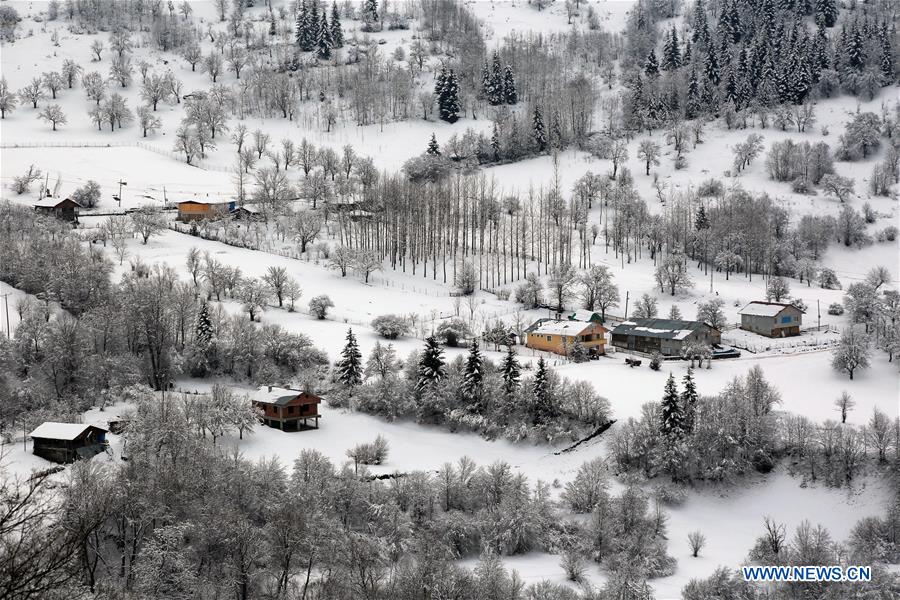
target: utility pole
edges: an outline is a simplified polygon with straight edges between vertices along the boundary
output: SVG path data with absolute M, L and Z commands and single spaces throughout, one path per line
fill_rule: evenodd
M 626 298 L 624 314 L 623 319 L 627 320 L 628 307 L 630 292 L 626 290 Z
M 121 179 L 118 182 L 119 188 L 118 197 L 117 195 L 116 200 L 118 203 L 119 208 L 121 208 L 122 194 L 122 187 L 123 185 L 127 186 L 127 182 Z
M 817 331 L 820 331 L 821 325 L 821 317 L 820 304 L 820 300 L 817 299 Z

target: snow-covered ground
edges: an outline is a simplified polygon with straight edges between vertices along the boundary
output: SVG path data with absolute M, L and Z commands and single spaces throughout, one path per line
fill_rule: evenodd
M 55 133 L 23 106 L 0 123 L 0 199 L 26 205 L 35 202 L 34 192 L 16 197 L 7 186 L 32 163 L 47 174 L 51 189 L 58 179 L 63 196 L 92 178 L 102 185 L 102 201 L 96 212 L 120 210 L 111 198 L 124 180 L 122 209 L 198 196 L 229 197 L 235 192 L 231 178 L 234 150 L 225 139 L 199 166 L 189 166 L 172 153 L 171 135 L 183 112 L 180 105 L 159 105 L 164 128 L 145 139 L 134 126 L 117 132 L 97 131 L 87 117 L 88 101 L 80 87 L 61 91 L 59 101 L 70 121 Z M 826 526 L 836 539 L 844 539 L 858 518 L 883 513 L 890 491 L 876 476 L 861 479 L 848 489 L 805 488 L 781 469 L 731 488 L 691 489 L 683 506 L 668 509 L 669 553 L 679 560 L 675 575 L 652 582 L 660 598 L 675 598 L 689 578 L 708 575 L 718 565 L 739 566 L 768 516 L 792 528 L 805 519 Z M 185 255 L 192 245 L 257 278 L 270 266 L 284 266 L 305 290 L 297 313 L 270 307 L 260 319 L 307 335 L 333 358 L 339 353 L 347 327 L 354 327 L 364 356 L 379 339 L 368 323 L 381 314 L 416 315 L 422 331 L 428 331 L 442 318 L 456 314 L 449 284 L 386 269 L 373 275 L 368 286 L 352 275 L 344 278 L 315 260 L 299 260 L 166 231 L 143 245 L 136 239 L 128 241 L 129 256 L 171 265 L 186 279 Z M 348 448 L 383 434 L 390 444 L 390 458 L 373 472 L 430 470 L 468 455 L 481 465 L 502 459 L 533 479 L 566 483 L 584 460 L 607 454 L 602 439 L 563 456 L 546 446 L 495 441 L 406 422 L 389 423 L 372 416 L 324 407 L 319 430 L 292 434 L 261 427 L 241 441 L 229 436 L 219 443 L 236 446 L 251 459 L 276 456 L 287 465 L 305 448 L 315 448 L 341 464 Z M 700 394 L 713 394 L 757 364 L 782 395 L 781 410 L 802 414 L 817 422 L 838 418 L 832 401 L 846 389 L 857 402 L 847 421 L 865 424 L 876 406 L 892 418 L 900 416 L 900 377 L 883 352 L 875 352 L 871 368 L 858 372 L 852 381 L 831 369 L 829 345 L 837 334 L 811 331 L 790 340 L 769 340 L 747 332 L 727 331 L 725 341 L 754 351 L 695 371 Z M 657 174 L 666 199 L 713 176 L 771 196 L 798 217 L 804 214 L 837 214 L 842 205 L 832 198 L 792 194 L 789 184 L 769 181 L 762 156 L 737 178 L 724 177 L 732 165 L 732 148 L 752 131 L 762 133 L 766 145 L 788 138 L 834 144 L 849 115 L 858 110 L 880 112 L 882 103 L 897 100 L 897 87 L 890 87 L 868 103 L 845 97 L 818 102 L 816 123 L 807 133 L 728 129 L 709 123 L 702 143 L 687 153 L 687 169 L 673 170 L 671 150 L 647 177 L 631 143 L 627 164 L 652 213 L 664 211 L 653 182 Z M 325 133 L 313 103 L 306 103 L 297 120 L 268 119 L 246 120 L 247 128 L 269 131 L 275 143 L 286 136 L 298 143 L 303 137 L 338 150 L 351 143 L 358 154 L 372 157 L 378 169 L 396 170 L 409 158 L 421 153 L 433 132 L 440 143 L 468 127 L 489 132 L 490 120 L 465 118 L 455 125 L 414 117 L 407 121 L 358 127 L 348 121 Z M 674 304 L 686 318 L 693 318 L 701 301 L 722 298 L 728 323 L 739 323 L 738 311 L 746 302 L 764 298 L 762 277 L 707 275 L 691 266 L 696 285 L 692 291 L 674 297 L 659 293 L 652 276 L 654 265 L 647 255 L 629 264 L 617 259 L 598 242 L 590 254 L 593 262 L 609 266 L 622 293 L 633 301 L 646 292 L 659 298 L 661 316 Z M 62 22 L 39 24 L 29 20 L 23 25 L 35 34 L 3 47 L 0 70 L 12 89 L 23 87 L 34 74 L 59 68 L 65 58 L 77 59 L 88 70 L 108 71 L 109 51 L 99 63 L 89 62 L 91 40 L 106 37 L 68 33 Z M 668 372 L 681 376 L 688 366 L 682 361 L 666 362 L 660 372 L 625 366 L 621 354 L 582 364 L 552 361 L 561 375 L 591 382 L 609 401 L 618 422 L 639 414 L 641 404 L 659 399 Z M 484 19 L 488 48 L 514 32 L 552 32 L 569 30 L 562 1 L 539 13 L 522 0 L 511 2 L 481 0 L 469 3 L 477 17 Z M 884 265 L 891 272 L 893 288 L 900 284 L 900 254 L 897 243 L 878 243 L 862 249 L 831 246 L 822 260 L 846 285 L 861 280 L 872 265 Z M 543 156 L 483 170 L 507 194 L 552 186 L 554 158 Z M 868 198 L 866 183 L 872 167 L 883 155 L 878 154 L 858 163 L 836 163 L 837 173 L 856 178 L 855 208 L 868 201 L 880 215 L 872 230 L 899 222 L 896 198 Z M 848 325 L 848 318 L 827 315 L 827 306 L 844 298 L 842 290 L 826 290 L 793 280 L 791 297 L 801 297 L 808 307 L 804 326 L 816 325 L 816 305 L 821 306 L 823 328 L 837 331 Z M 605 173 L 612 163 L 569 149 L 558 155 L 559 186 L 565 195 L 584 172 Z M 185 91 L 209 87 L 208 78 L 182 61 L 146 46 L 135 48 L 135 59 L 147 59 L 160 70 L 170 69 L 185 81 Z M 527 581 L 565 579 L 556 556 L 535 553 L 505 560 Z M 498 318 L 511 322 L 518 308 L 516 304 L 479 291 L 478 324 Z M 20 441 L 5 447 L 8 468 L 22 473 L 51 464 L 30 454 Z M 631 2 L 591 2 L 607 30 L 620 31 Z M 304 312 L 306 300 L 324 292 L 336 303 L 327 320 L 316 320 Z M 699 528 L 708 539 L 700 558 L 689 557 L 686 534 Z M 0 282 L 0 295 L 9 294 L 9 318 L 13 334 L 18 320 L 14 305 L 24 294 Z M 385 53 L 410 42 L 411 32 L 383 32 Z M 417 336 L 394 341 L 401 358 L 422 344 Z M 122 406 L 86 413 L 85 422 L 102 424 Z M 44 2 L 9 2 L 25 14 L 42 9 Z M 122 91 L 133 108 L 139 104 L 138 84 Z M 196 13 L 212 18 L 212 2 L 195 2 Z M 51 30 L 59 29 L 59 47 L 48 43 Z M 5 308 L 0 298 L 0 323 L 6 336 Z M 537 311 L 522 311 L 526 322 L 544 314 Z M 112 458 L 115 462 L 120 441 L 112 435 Z M 590 580 L 600 584 L 603 576 L 593 567 Z M 183 389 L 203 387 L 196 381 L 182 381 Z M 83 218 L 85 227 L 97 226 L 99 218 Z M 237 303 L 225 301 L 227 311 L 241 311 Z M 523 358 L 531 361 L 535 353 L 520 347 Z M 302 176 L 295 167 L 288 176 L 295 182 Z M 448 359 L 464 351 L 447 349 Z M 610 312 L 622 315 L 624 305 Z

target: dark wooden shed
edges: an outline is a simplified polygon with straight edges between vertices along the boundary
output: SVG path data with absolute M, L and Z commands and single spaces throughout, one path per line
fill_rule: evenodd
M 36 212 L 51 215 L 63 220 L 77 223 L 79 211 L 83 206 L 79 203 L 69 198 L 63 199 L 48 197 L 35 203 L 34 208 Z
M 104 451 L 108 445 L 106 438 L 107 430 L 97 426 L 83 424 L 52 422 L 45 422 L 29 434 L 33 441 L 33 453 L 48 460 L 59 463 L 70 463 L 81 458 L 90 458 L 99 453 Z

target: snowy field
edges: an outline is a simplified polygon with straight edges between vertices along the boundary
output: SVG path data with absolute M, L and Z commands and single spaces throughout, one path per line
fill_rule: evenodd
M 8 185 L 31 164 L 45 172 L 50 189 L 58 183 L 64 196 L 91 179 L 101 184 L 101 204 L 81 218 L 83 228 L 99 227 L 108 213 L 191 198 L 231 198 L 234 194 L 233 172 L 234 150 L 226 138 L 206 158 L 191 166 L 173 152 L 172 134 L 184 111 L 179 104 L 160 104 L 161 131 L 144 138 L 135 126 L 118 132 L 98 131 L 86 114 L 90 104 L 81 89 L 62 90 L 58 101 L 70 118 L 56 133 L 36 119 L 30 106 L 21 107 L 0 125 L 0 200 L 28 206 L 36 201 L 35 191 L 15 196 Z M 390 445 L 390 460 L 371 470 L 377 474 L 436 469 L 467 455 L 483 466 L 502 460 L 531 479 L 552 482 L 554 497 L 585 460 L 609 455 L 605 442 L 628 417 L 639 418 L 642 404 L 659 400 L 669 372 L 679 379 L 687 372 L 686 361 L 667 361 L 659 372 L 625 366 L 622 352 L 578 365 L 553 356 L 550 363 L 562 377 L 590 382 L 610 403 L 615 425 L 604 437 L 567 454 L 545 445 L 496 441 L 405 421 L 393 422 L 325 405 L 319 430 L 293 434 L 261 427 L 240 441 L 232 434 L 219 442 L 254 460 L 274 457 L 289 466 L 302 449 L 315 448 L 337 463 L 347 462 L 346 450 L 383 434 Z M 393 342 L 401 359 L 422 346 L 424 336 L 443 320 L 470 310 L 453 304 L 453 283 L 418 275 L 382 268 L 365 284 L 355 274 L 344 277 L 310 254 L 301 259 L 236 247 L 168 230 L 142 244 L 137 237 L 127 240 L 127 256 L 121 266 L 111 246 L 104 251 L 114 264 L 114 282 L 131 269 L 130 260 L 169 265 L 187 282 L 186 256 L 192 246 L 251 277 L 261 277 L 270 266 L 283 266 L 304 290 L 295 313 L 269 305 L 259 321 L 309 336 L 334 361 L 340 353 L 348 326 L 354 329 L 364 358 L 381 339 L 371 326 L 373 318 L 387 313 L 416 317 L 416 332 Z M 846 421 L 863 426 L 876 408 L 893 420 L 900 417 L 900 375 L 883 351 L 874 352 L 870 368 L 858 371 L 852 380 L 831 368 L 832 350 L 850 317 L 827 315 L 827 306 L 842 301 L 848 284 L 863 281 L 871 266 L 884 265 L 892 276 L 886 287 L 900 287 L 900 244 L 878 241 L 861 249 L 831 244 L 820 262 L 835 271 L 845 290 L 829 290 L 791 279 L 791 298 L 800 297 L 808 308 L 801 337 L 774 341 L 742 330 L 725 331 L 722 343 L 744 348 L 741 358 L 718 360 L 694 371 L 700 395 L 714 395 L 758 364 L 783 400 L 776 410 L 803 415 L 818 424 L 840 418 L 833 401 L 846 389 L 856 402 Z M 805 487 L 781 468 L 728 487 L 689 487 L 685 504 L 667 509 L 669 554 L 677 559 L 676 574 L 650 582 L 659 598 L 676 598 L 690 578 L 709 576 L 718 565 L 739 566 L 761 531 L 766 515 L 786 525 L 789 532 L 804 520 L 827 527 L 836 540 L 845 540 L 858 519 L 882 515 L 893 497 L 886 479 L 871 472 L 845 488 Z M 892 85 L 867 103 L 847 96 L 818 101 L 816 124 L 804 133 L 766 129 L 728 130 L 718 123 L 707 125 L 702 143 L 688 149 L 685 169 L 675 170 L 669 146 L 648 177 L 636 153 L 638 138 L 629 142 L 627 166 L 652 215 L 666 212 L 666 203 L 712 176 L 754 192 L 766 192 L 797 219 L 805 215 L 837 215 L 843 206 L 834 198 L 793 194 L 789 184 L 769 180 L 763 155 L 738 177 L 731 176 L 734 146 L 752 132 L 762 133 L 766 147 L 784 139 L 835 144 L 847 120 L 858 111 L 876 111 L 900 98 Z M 320 147 L 340 149 L 351 143 L 359 156 L 370 156 L 379 170 L 397 172 L 407 160 L 422 153 L 432 133 L 440 144 L 469 127 L 490 136 L 492 121 L 467 115 L 454 125 L 413 115 L 407 120 L 355 126 L 350 118 L 326 131 L 315 101 L 305 102 L 295 120 L 246 119 L 247 128 L 269 132 L 274 140 L 307 138 Z M 591 262 L 608 266 L 621 292 L 632 304 L 645 293 L 658 298 L 661 318 L 675 305 L 686 319 L 693 319 L 701 302 L 721 298 L 727 322 L 733 327 L 740 322 L 739 310 L 748 302 L 765 298 L 765 280 L 760 276 L 710 274 L 690 263 L 695 287 L 676 296 L 660 293 L 652 275 L 656 266 L 647 253 L 629 263 L 613 254 L 599 238 L 590 251 Z M 111 53 L 90 64 L 90 43 L 109 34 L 75 35 L 60 22 L 39 24 L 28 19 L 23 28 L 34 33 L 3 47 L 0 70 L 13 90 L 24 86 L 36 72 L 57 69 L 67 57 L 79 60 L 89 70 L 108 70 Z M 586 172 L 607 173 L 612 163 L 569 148 L 556 157 L 540 156 L 481 170 L 506 195 L 551 187 L 555 176 L 565 196 Z M 466 3 L 483 23 L 483 34 L 490 49 L 512 34 L 565 32 L 571 30 L 562 1 L 539 13 L 524 1 L 475 0 Z M 850 202 L 856 208 L 868 201 L 878 216 L 870 231 L 900 224 L 897 197 L 871 197 L 866 190 L 872 167 L 885 157 L 883 149 L 862 161 L 835 163 L 837 173 L 857 180 Z M 471 321 L 480 328 L 498 319 L 510 325 L 517 317 L 529 322 L 546 314 L 480 290 Z M 557 555 L 534 553 L 503 559 L 528 583 L 566 580 Z M 185 82 L 185 91 L 209 88 L 208 78 L 181 59 L 138 44 L 134 57 L 175 72 Z M 53 464 L 31 454 L 18 439 L 4 447 L 6 467 L 21 475 Z M 0 282 L 0 333 L 14 336 L 19 319 L 16 308 L 25 293 Z M 590 1 L 607 31 L 623 30 L 632 1 Z M 326 320 L 316 320 L 305 308 L 310 297 L 327 293 L 335 303 Z M 411 31 L 384 31 L 383 54 L 411 43 Z M 687 534 L 702 527 L 708 544 L 699 559 L 689 556 Z M 113 406 L 85 413 L 83 421 L 102 425 L 128 407 Z M 46 2 L 8 2 L 25 15 L 45 10 Z M 205 392 L 210 383 L 186 378 L 177 381 L 178 389 Z M 213 2 L 192 2 L 197 16 L 215 20 Z M 121 452 L 121 438 L 112 435 L 112 456 L 98 458 L 116 465 Z M 122 91 L 132 106 L 140 105 L 139 84 Z M 520 346 L 519 353 L 530 370 L 539 354 Z M 588 580 L 601 585 L 606 576 L 591 564 Z M 240 303 L 229 299 L 220 304 L 231 313 L 241 313 Z M 465 353 L 466 349 L 447 348 L 448 361 Z M 295 184 L 303 176 L 296 166 L 287 175 Z M 485 355 L 498 362 L 502 355 L 487 348 Z M 806 329 L 816 325 L 820 306 L 822 330 Z M 609 310 L 615 316 L 623 315 L 624 305 Z M 56 29 L 58 46 L 47 42 Z M 122 189 L 121 206 L 111 199 Z

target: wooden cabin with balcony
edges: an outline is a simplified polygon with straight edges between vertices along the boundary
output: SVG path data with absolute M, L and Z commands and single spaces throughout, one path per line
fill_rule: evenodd
M 292 389 L 272 386 L 260 386 L 251 397 L 252 405 L 260 410 L 260 417 L 264 425 L 285 431 L 297 431 L 313 428 L 318 428 L 318 422 L 320 417 L 319 408 L 322 399 L 316 395 Z
M 608 330 L 599 323 L 568 320 L 555 321 L 551 320 L 542 320 L 527 329 L 526 347 L 538 350 L 548 351 L 567 356 L 576 344 L 581 344 L 592 356 L 605 354 L 606 336 Z

